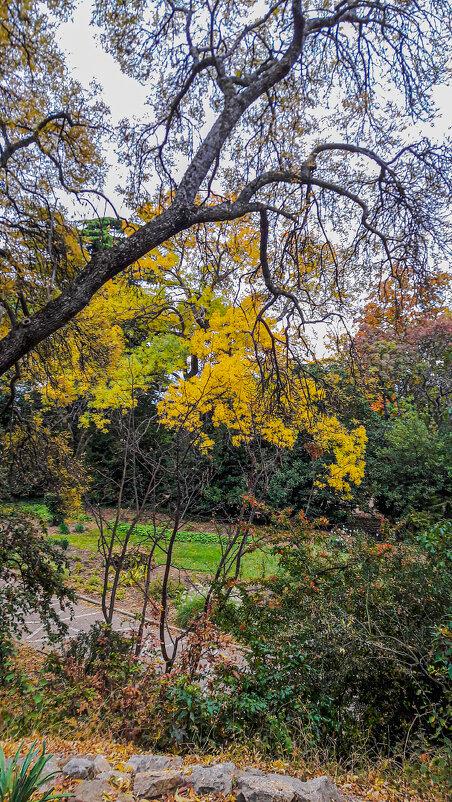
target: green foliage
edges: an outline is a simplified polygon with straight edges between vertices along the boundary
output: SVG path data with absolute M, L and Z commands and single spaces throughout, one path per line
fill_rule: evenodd
M 69 540 L 66 538 L 52 538 L 51 541 L 54 544 L 60 546 L 63 551 L 67 550 L 69 546 Z
M 70 532 L 69 528 L 66 522 L 63 522 L 59 524 L 59 530 L 60 534 L 65 535 L 69 534 Z
M 240 732 L 270 733 L 274 720 L 295 745 L 299 733 L 308 731 L 316 744 L 328 738 L 343 757 L 359 744 L 377 742 L 390 752 L 398 748 L 410 732 L 411 739 L 425 737 L 444 744 L 451 698 L 448 639 L 449 609 L 452 581 L 449 561 L 440 561 L 422 547 L 396 543 L 380 543 L 319 532 L 315 537 L 290 523 L 279 533 L 280 571 L 258 587 L 238 586 L 243 597 L 241 606 L 228 605 L 218 619 L 250 648 L 249 671 L 238 679 L 233 674 L 223 678 L 230 691 L 228 716 Z M 237 700 L 248 699 L 237 717 Z
M 47 492 L 44 497 L 44 503 L 49 515 L 48 519 L 51 525 L 58 526 L 65 524 L 64 518 L 65 520 L 66 509 L 64 500 L 60 494 L 56 492 Z
M 227 543 L 227 536 L 212 533 L 181 530 L 177 532 L 177 542 L 210 544 Z M 163 541 L 168 539 L 169 535 L 165 537 L 165 531 L 164 526 L 158 527 L 155 530 L 153 525 L 136 524 L 133 531 L 138 543 L 141 539 L 144 543 L 151 541 L 156 537 Z M 119 536 L 126 535 L 130 526 L 126 523 L 118 523 L 116 530 Z
M 83 523 L 79 522 L 81 523 L 77 523 L 74 528 L 76 533 L 81 533 L 84 531 L 84 527 Z
M 75 672 L 75 676 L 83 675 L 95 677 L 97 686 L 109 689 L 118 686 L 122 687 L 129 680 L 136 670 L 136 662 L 133 657 L 133 640 L 114 630 L 103 622 L 95 622 L 87 633 L 79 633 L 76 637 L 71 639 L 62 657 L 54 654 L 49 657 L 48 665 L 56 674 L 61 676 L 65 672 Z
M 438 522 L 425 531 L 418 535 L 417 541 L 429 554 L 431 558 L 435 560 L 437 565 L 442 568 L 448 565 L 452 564 L 452 521 L 448 520 L 443 520 Z
M 26 513 L 33 515 L 41 519 L 46 522 L 50 522 L 51 518 L 51 515 L 45 503 L 40 500 L 33 501 L 29 500 L 27 501 L 21 501 L 18 507 Z
M 181 628 L 187 627 L 203 610 L 205 603 L 205 599 L 202 595 L 190 593 L 183 596 L 177 607 L 176 616 L 176 624 Z
M 21 767 L 19 764 L 21 745 L 17 751 L 7 769 L 2 747 L 0 745 L 0 799 L 4 802 L 27 802 L 32 798 L 37 802 L 43 802 L 72 796 L 72 794 L 62 794 L 56 795 L 52 794 L 53 788 L 46 791 L 40 797 L 36 796 L 42 786 L 49 782 L 58 772 L 45 773 L 45 768 L 52 755 L 45 753 L 45 743 L 40 754 L 34 743 L 27 752 Z
M 394 519 L 404 517 L 416 511 L 429 511 L 437 520 L 445 516 L 450 508 L 452 496 L 452 435 L 448 426 L 438 427 L 424 415 L 413 408 L 407 408 L 405 412 L 390 422 L 385 431 L 383 441 L 375 450 L 370 467 L 377 505 L 381 512 Z
M 55 642 L 68 630 L 53 605 L 55 595 L 63 607 L 69 601 L 74 600 L 74 593 L 65 585 L 65 569 L 68 563 L 61 549 L 48 541 L 42 524 L 37 524 L 33 518 L 20 511 L 9 508 L 0 508 L 0 658 L 8 654 L 10 641 L 27 630 L 26 619 L 29 613 L 38 612 L 45 631 L 50 642 Z M 4 665 L 0 664 L 0 676 L 4 675 Z
M 86 244 L 87 249 L 91 253 L 110 248 L 119 241 L 118 233 L 112 235 L 111 229 L 116 232 L 122 232 L 122 221 L 116 218 L 107 217 L 81 221 L 80 233 Z

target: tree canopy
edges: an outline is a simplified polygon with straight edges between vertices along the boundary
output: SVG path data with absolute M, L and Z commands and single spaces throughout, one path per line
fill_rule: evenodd
M 148 87 L 148 107 L 138 120 L 125 121 L 112 132 L 105 107 L 72 79 L 54 42 L 55 15 L 70 13 L 70 3 L 48 3 L 48 12 L 32 0 L 0 5 L 1 91 L 0 152 L 1 256 L 2 262 L 0 371 L 20 370 L 20 361 L 34 350 L 48 356 L 58 347 L 58 332 L 70 321 L 74 332 L 93 296 L 110 281 L 182 232 L 194 231 L 197 251 L 206 253 L 206 230 L 212 224 L 246 220 L 255 231 L 259 259 L 253 269 L 262 307 L 302 334 L 308 322 L 344 314 L 351 297 L 361 296 L 366 287 L 391 281 L 398 303 L 406 281 L 427 285 L 450 246 L 446 200 L 450 193 L 450 144 L 433 144 L 408 126 L 434 119 L 432 88 L 448 78 L 451 5 L 443 0 L 342 0 L 338 3 L 289 0 L 250 4 L 247 0 L 132 2 L 100 0 L 94 4 L 93 23 L 100 27 L 102 42 L 124 71 Z M 67 197 L 87 198 L 92 205 L 102 192 L 105 168 L 100 147 L 110 135 L 116 140 L 129 173 L 125 196 L 131 210 L 151 209 L 127 237 L 112 237 L 111 247 L 95 248 L 70 216 Z M 246 270 L 239 259 L 231 269 L 238 283 Z M 316 251 L 316 275 L 307 270 L 313 246 Z

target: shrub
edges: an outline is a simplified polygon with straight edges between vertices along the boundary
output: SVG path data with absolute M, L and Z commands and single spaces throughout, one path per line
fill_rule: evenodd
M 66 538 L 52 538 L 51 541 L 54 545 L 58 545 L 64 551 L 68 550 L 69 544 L 69 540 Z
M 66 522 L 63 522 L 59 524 L 59 530 L 60 534 L 65 535 L 69 534 L 70 531 L 68 526 Z
M 84 528 L 83 523 L 80 522 L 75 525 L 75 532 L 79 533 L 83 533 L 84 532 Z
M 38 798 L 36 795 L 40 788 L 55 776 L 58 772 L 45 773 L 45 767 L 52 756 L 45 753 L 45 744 L 43 744 L 41 755 L 33 743 L 25 756 L 22 766 L 19 765 L 21 746 L 16 752 L 8 768 L 6 768 L 4 753 L 0 745 L 0 799 L 6 802 L 28 802 L 32 797 L 37 802 L 45 802 L 70 796 L 71 794 L 52 795 L 53 787 Z M 31 763 L 38 754 L 39 756 L 36 761 Z
M 133 639 L 125 636 L 102 622 L 95 622 L 88 632 L 79 633 L 76 637 L 71 639 L 61 658 L 54 654 L 49 659 L 49 667 L 58 674 L 71 673 L 78 677 L 89 676 L 95 676 L 97 688 L 110 688 L 124 685 L 136 669 L 136 662 L 133 656 Z
M 51 525 L 58 526 L 64 522 L 66 508 L 65 501 L 59 493 L 49 492 L 44 495 L 44 502 L 49 514 Z
M 48 541 L 43 524 L 39 524 L 30 516 L 23 512 L 9 508 L 0 508 L 0 680 L 4 673 L 5 663 L 13 637 L 17 637 L 27 630 L 26 619 L 29 613 L 38 611 L 46 634 L 51 642 L 55 642 L 68 630 L 53 605 L 55 595 L 63 606 L 67 602 L 75 599 L 74 593 L 65 585 L 65 569 L 69 565 L 61 549 Z
M 197 593 L 195 594 L 191 593 L 184 596 L 177 607 L 176 616 L 176 624 L 181 628 L 185 628 L 202 612 L 205 604 L 205 598 L 201 595 Z
M 437 743 L 444 742 L 451 697 L 450 679 L 452 668 L 445 644 L 452 584 L 450 566 L 423 547 L 392 542 L 378 543 L 366 539 L 311 531 L 304 522 L 287 521 L 276 533 L 280 563 L 280 573 L 250 588 L 244 584 L 237 586 L 243 595 L 241 607 L 227 606 L 220 617 L 251 650 L 248 671 L 237 679 L 233 673 L 223 678 L 229 690 L 229 716 L 239 732 L 266 732 L 269 743 L 273 739 L 272 727 L 294 744 L 302 731 L 319 744 L 328 738 L 343 757 L 358 743 L 377 744 L 391 752 L 408 738 L 427 737 Z

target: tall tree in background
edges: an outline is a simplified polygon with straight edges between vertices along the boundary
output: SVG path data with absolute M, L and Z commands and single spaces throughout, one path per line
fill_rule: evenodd
M 450 150 L 447 142 L 438 147 L 407 134 L 407 124 L 434 119 L 431 89 L 447 77 L 451 4 L 444 0 L 342 0 L 338 3 L 284 0 L 249 5 L 248 0 L 189 0 L 182 5 L 173 0 L 147 1 L 97 0 L 93 20 L 101 27 L 103 44 L 126 72 L 148 86 L 150 115 L 137 123 L 124 122 L 118 133 L 130 177 L 126 199 L 135 207 L 153 201 L 154 214 L 131 235 L 107 250 L 77 249 L 63 209 L 48 206 L 48 193 L 101 191 L 102 167 L 97 148 L 98 134 L 106 123 L 105 111 L 65 75 L 63 63 L 53 44 L 39 3 L 19 2 L 0 6 L 1 87 L 2 253 L 5 266 L 2 286 L 3 336 L 0 346 L 0 371 L 20 370 L 19 361 L 81 312 L 104 284 L 182 230 L 251 215 L 260 230 L 259 274 L 263 308 L 273 307 L 284 320 L 296 319 L 298 326 L 344 311 L 350 295 L 361 293 L 367 284 L 392 279 L 398 296 L 405 280 L 422 282 L 435 267 L 435 259 L 450 252 L 444 200 L 450 192 Z M 322 256 L 335 265 L 335 272 L 327 271 L 329 304 L 318 303 L 304 283 L 304 252 L 314 240 L 320 243 Z M 29 256 L 36 251 L 36 236 L 41 257 L 38 265 Z M 313 281 L 323 282 L 322 258 Z M 51 10 L 66 10 L 68 5 L 49 3 Z

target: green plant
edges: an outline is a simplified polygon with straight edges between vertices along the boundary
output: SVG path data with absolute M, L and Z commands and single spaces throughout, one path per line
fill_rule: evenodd
M 229 672 L 223 678 L 223 688 L 229 688 L 229 702 L 223 702 L 227 727 L 235 727 L 238 735 L 266 733 L 267 748 L 276 747 L 284 731 L 293 744 L 308 732 L 313 743 L 323 743 L 327 737 L 339 757 L 345 758 L 357 744 L 377 743 L 388 752 L 415 749 L 418 743 L 444 746 L 451 701 L 451 640 L 448 614 L 452 584 L 449 564 L 422 544 L 416 546 L 389 540 L 381 544 L 367 538 L 316 530 L 306 522 L 280 515 L 278 525 L 269 533 L 280 560 L 278 573 L 257 583 L 238 583 L 234 590 L 242 595 L 242 605 L 218 607 L 217 620 L 251 649 L 247 657 L 248 671 L 237 676 Z
M 122 687 L 138 669 L 133 653 L 134 641 L 101 622 L 96 622 L 87 633 L 80 633 L 74 638 L 70 642 L 62 657 L 53 654 L 49 657 L 48 665 L 59 677 L 74 675 L 79 680 L 81 676 L 96 677 L 96 688 L 110 690 L 114 687 Z
M 55 609 L 53 602 L 55 596 L 63 604 L 75 599 L 74 593 L 65 585 L 65 570 L 68 566 L 67 559 L 60 549 L 48 541 L 43 524 L 38 524 L 34 518 L 23 511 L 11 508 L 0 508 L 0 659 L 9 652 L 12 639 L 19 637 L 27 630 L 26 619 L 31 612 L 38 612 L 46 634 L 51 642 L 55 642 L 67 631 L 67 627 Z M 4 674 L 3 665 L 0 661 L 0 680 Z
M 65 508 L 65 503 L 61 495 L 55 492 L 47 492 L 44 497 L 44 502 L 49 514 L 50 522 L 53 526 L 58 526 L 64 522 L 66 509 Z
M 84 528 L 83 523 L 79 522 L 81 523 L 77 523 L 74 528 L 76 533 L 82 533 L 84 532 Z
M 7 769 L 2 747 L 0 745 L 0 799 L 4 802 L 27 802 L 33 797 L 38 802 L 42 802 L 74 796 L 70 794 L 52 795 L 53 788 L 44 792 L 40 797 L 36 797 L 37 792 L 59 772 L 55 771 L 45 774 L 45 767 L 52 756 L 45 753 L 45 744 L 43 744 L 41 753 L 35 748 L 36 744 L 32 744 L 25 756 L 22 766 L 19 765 L 21 745 L 18 749 Z M 37 756 L 37 761 L 32 762 Z
M 65 521 L 63 521 L 63 522 L 59 524 L 59 528 L 60 534 L 66 535 L 70 533 L 69 527 Z
M 51 541 L 52 543 L 61 547 L 63 551 L 67 550 L 69 546 L 69 540 L 66 538 L 52 538 Z
M 182 598 L 177 607 L 176 616 L 176 622 L 179 627 L 184 628 L 192 622 L 203 610 L 205 603 L 205 598 L 199 594 L 187 594 Z

